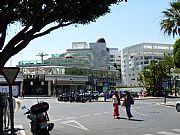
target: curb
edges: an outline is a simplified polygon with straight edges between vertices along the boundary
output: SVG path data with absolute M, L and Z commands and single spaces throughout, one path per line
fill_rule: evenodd
M 176 107 L 176 105 L 171 103 L 160 103 L 160 104 L 165 106 Z

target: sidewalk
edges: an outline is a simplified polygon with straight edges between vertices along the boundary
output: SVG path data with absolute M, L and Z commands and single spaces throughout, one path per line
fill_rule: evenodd
M 168 102 L 164 103 L 159 103 L 162 105 L 174 107 L 176 107 L 176 102 Z
M 164 97 L 141 97 L 139 98 L 135 98 L 135 100 L 142 100 L 155 99 L 162 99 Z M 103 102 L 103 101 L 106 102 L 111 102 L 112 101 L 111 97 L 110 99 L 106 99 L 106 101 L 104 101 L 104 97 L 100 97 L 99 96 L 98 101 Z M 121 100 L 122 100 L 122 99 L 121 98 Z
M 55 98 L 55 99 L 58 97 L 43 96 L 26 96 L 23 98 L 19 97 L 19 99 L 40 99 L 38 100 L 47 99 L 51 99 Z M 162 99 L 165 97 L 138 97 L 140 98 L 135 98 L 135 100 L 141 100 L 156 99 Z M 99 97 L 97 101 L 96 100 L 92 100 L 92 102 L 106 102 L 112 102 L 112 99 L 111 98 L 107 99 L 106 100 L 106 101 L 104 99 L 104 97 Z M 159 103 L 162 105 L 170 106 L 175 107 L 176 105 L 176 101 L 172 102 L 166 102 L 166 104 L 164 103 Z M 173 96 L 170 96 L 166 99 L 171 98 L 179 98 L 179 102 L 180 100 L 180 96 L 175 96 L 177 97 Z M 123 100 L 122 98 L 121 101 Z
M 135 98 L 135 100 L 142 100 L 155 99 L 162 99 L 165 97 L 141 97 L 139 98 Z M 172 102 L 161 103 L 159 104 L 164 105 L 174 107 L 176 106 L 176 101 Z M 106 99 L 106 101 L 104 101 L 104 97 L 99 97 L 98 100 L 100 102 L 112 102 L 112 99 Z M 180 98 L 180 97 L 168 97 L 170 98 Z M 167 99 L 168 99 L 168 98 L 167 97 Z M 122 102 L 122 99 L 121 100 Z M 180 100 L 180 99 L 179 99 L 179 100 Z

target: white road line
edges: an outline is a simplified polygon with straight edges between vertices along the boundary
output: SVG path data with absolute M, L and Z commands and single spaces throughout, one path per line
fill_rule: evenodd
M 74 119 L 78 117 L 67 117 L 69 118 L 65 118 L 68 119 Z
M 20 132 L 20 135 L 26 135 L 25 131 L 24 130 L 22 125 L 16 125 L 15 128 L 18 128 L 18 133 L 19 131 L 18 135 Z
M 146 135 L 153 135 L 151 134 L 143 134 Z
M 176 132 L 180 132 L 180 129 L 170 129 Z
M 148 107 L 156 106 L 158 106 L 154 104 L 155 105 L 149 105 L 136 107 L 134 108 L 139 108 L 137 109 L 142 108 Z
M 95 113 L 97 114 L 92 114 L 95 115 L 101 115 L 103 113 Z
M 82 117 L 89 117 L 91 115 L 81 115 L 83 116 L 79 116 Z
M 143 116 L 149 117 L 149 115 L 144 114 L 136 111 L 134 110 L 133 109 L 134 113 L 136 113 Z
M 56 122 L 57 121 L 61 121 L 63 119 L 55 119 L 50 121 Z
M 165 131 L 160 131 L 162 132 L 158 132 L 159 134 L 168 135 L 180 135 L 180 134 L 173 133 Z
M 111 112 L 109 112 L 102 112 L 106 114 L 109 113 Z
M 88 129 L 78 122 L 74 120 L 67 120 L 69 121 L 58 122 L 69 126 L 71 126 L 77 128 L 83 129 L 84 130 L 88 130 Z

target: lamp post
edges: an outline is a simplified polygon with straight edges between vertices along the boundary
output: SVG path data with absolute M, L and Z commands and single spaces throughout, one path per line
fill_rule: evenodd
M 177 96 L 177 89 L 178 81 L 179 77 L 177 76 L 175 76 L 174 79 L 174 85 L 175 87 L 174 88 L 175 92 L 175 96 Z
M 119 73 L 119 77 L 118 77 L 120 81 L 121 84 L 121 66 L 116 64 L 115 62 L 113 66 L 115 67 L 115 68 Z M 118 76 L 118 75 L 117 74 L 117 76 Z
M 90 79 L 91 88 L 91 92 L 92 94 L 95 89 L 94 78 L 94 77 L 93 73 L 90 73 L 89 77 Z
M 53 96 L 56 97 L 57 96 L 56 93 L 57 95 L 56 91 L 56 87 L 57 79 L 53 79 Z

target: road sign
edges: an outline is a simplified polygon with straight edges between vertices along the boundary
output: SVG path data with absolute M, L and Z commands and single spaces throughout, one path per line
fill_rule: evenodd
M 167 88 L 168 86 L 168 81 L 163 81 L 162 83 L 162 87 Z
M 18 67 L 2 67 L 1 66 L 0 71 L 10 86 L 11 85 L 14 83 L 14 82 L 19 72 L 20 68 Z

